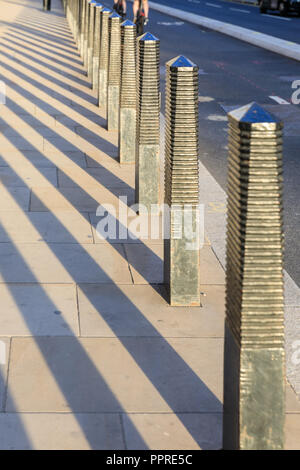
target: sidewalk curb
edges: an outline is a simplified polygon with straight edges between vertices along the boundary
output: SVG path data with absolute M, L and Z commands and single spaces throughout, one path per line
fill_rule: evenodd
M 284 40 L 252 30 L 230 24 L 198 15 L 162 5 L 153 2 L 149 2 L 150 8 L 157 11 L 182 20 L 201 26 L 207 27 L 207 28 L 235 38 L 251 44 L 299 61 L 300 61 L 300 45 L 289 41 Z

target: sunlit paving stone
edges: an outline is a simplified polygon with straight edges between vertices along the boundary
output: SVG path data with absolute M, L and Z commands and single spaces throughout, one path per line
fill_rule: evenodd
M 13 411 L 15 406 L 19 411 L 102 412 L 119 412 L 123 410 L 127 412 L 220 412 L 222 391 L 222 339 L 173 338 L 166 340 L 162 338 L 125 338 L 121 339 L 107 338 L 56 338 L 16 338 L 12 339 L 10 377 L 6 412 Z M 214 366 L 207 368 L 208 358 L 214 358 Z

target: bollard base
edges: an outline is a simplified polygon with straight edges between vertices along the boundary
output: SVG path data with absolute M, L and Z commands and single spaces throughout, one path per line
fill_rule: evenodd
M 285 391 L 285 385 L 283 379 L 285 364 L 283 348 L 265 349 L 247 349 L 239 346 L 231 331 L 227 321 L 225 327 L 224 400 L 223 447 L 226 450 L 280 450 L 284 448 Z
M 190 211 L 189 221 L 188 226 L 185 218 L 183 206 L 172 206 L 170 210 L 164 212 L 164 225 L 165 229 L 164 246 L 164 279 L 169 298 L 169 302 L 171 306 L 186 306 L 191 307 L 200 305 L 200 250 L 199 231 L 197 225 L 198 218 L 196 209 Z
M 115 85 L 110 85 L 108 86 L 107 105 L 107 129 L 110 131 L 118 131 L 119 129 L 119 113 L 120 91 L 120 87 Z
M 99 80 L 99 57 L 93 57 L 93 71 L 92 86 L 93 90 L 98 90 Z
M 136 153 L 136 110 L 133 108 L 120 108 L 120 123 L 119 146 L 119 162 L 122 164 L 130 164 L 135 163 Z
M 99 69 L 99 85 L 98 102 L 98 106 L 102 108 L 104 112 L 105 118 L 107 118 L 107 81 L 108 77 L 107 74 L 107 70 L 103 69 Z
M 138 157 L 136 163 L 135 182 L 136 180 L 135 191 L 136 204 L 138 202 L 141 206 L 139 212 L 142 213 L 145 209 L 149 214 L 152 208 L 151 205 L 159 205 L 161 201 L 160 180 L 160 161 L 159 157 L 160 149 L 159 145 L 142 144 L 138 146 Z

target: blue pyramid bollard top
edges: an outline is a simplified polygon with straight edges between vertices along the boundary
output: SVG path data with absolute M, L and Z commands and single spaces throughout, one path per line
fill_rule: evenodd
M 99 3 L 98 4 L 97 2 L 96 7 L 103 7 L 103 4 Z
M 196 64 L 195 64 L 187 58 L 186 57 L 181 55 L 173 59 L 173 62 L 171 61 L 167 64 L 173 67 L 196 67 Z
M 90 3 L 94 3 L 93 4 L 98 2 L 96 1 L 98 0 L 91 0 Z
M 105 7 L 102 11 L 103 12 L 111 12 L 111 10 L 110 9 Z
M 142 41 L 159 41 L 157 40 L 159 39 L 150 33 L 148 32 L 146 33 L 139 38 L 141 42 Z
M 110 18 L 121 18 L 120 15 L 115 12 L 113 12 L 110 16 Z
M 251 124 L 254 123 L 279 123 L 280 120 L 264 109 L 259 105 L 255 101 L 249 104 L 241 107 L 230 112 L 228 115 L 237 121 Z
M 122 24 L 122 26 L 135 26 L 135 25 L 132 21 L 128 20 L 125 20 Z

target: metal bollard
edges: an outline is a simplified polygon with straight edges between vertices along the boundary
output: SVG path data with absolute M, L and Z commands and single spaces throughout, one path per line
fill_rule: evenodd
M 91 0 L 89 4 L 89 23 L 88 42 L 87 63 L 87 74 L 88 78 L 92 81 L 93 73 L 93 57 L 94 37 L 95 15 L 95 7 L 97 3 L 97 0 Z
M 107 129 L 111 131 L 113 130 L 118 131 L 119 127 L 119 118 L 120 96 L 121 61 L 121 18 L 116 12 L 109 16 L 109 55 L 108 78 L 107 101 Z
M 138 45 L 138 64 L 137 81 L 138 87 L 137 110 L 137 148 L 135 180 L 136 178 L 135 192 L 136 203 L 141 204 L 139 212 L 143 212 L 144 206 L 148 212 L 155 209 L 150 205 L 159 205 L 161 197 L 160 172 L 160 162 L 159 158 L 160 142 L 159 136 L 160 130 L 160 94 L 159 90 L 160 84 L 159 61 L 159 40 L 150 33 L 146 33 L 137 39 Z
M 111 13 L 112 13 L 110 9 L 104 8 L 101 13 L 102 20 L 101 23 L 101 36 L 100 47 L 99 70 L 99 82 L 98 89 L 99 87 L 98 100 L 98 105 L 103 109 L 105 117 L 107 116 L 107 93 L 108 71 L 109 39 L 108 20 Z
M 224 364 L 224 406 L 223 445 L 224 449 L 271 449 L 284 449 L 285 387 L 284 320 L 283 273 L 282 171 L 282 123 L 254 102 L 228 114 L 229 122 L 228 201 L 226 306 Z
M 121 82 L 120 105 L 119 141 L 119 159 L 120 163 L 135 163 L 136 151 L 136 118 L 137 114 L 136 109 L 136 101 L 137 97 L 136 88 L 136 25 L 128 20 L 121 24 Z
M 79 52 L 82 58 L 83 58 L 84 48 L 85 29 L 85 25 L 86 5 L 86 0 L 81 0 L 81 8 L 80 25 L 80 29 L 79 48 Z
M 89 12 L 90 14 L 89 4 L 91 0 L 86 0 L 85 9 L 85 18 L 84 37 L 83 56 L 83 62 L 85 67 L 87 68 L 88 58 L 88 49 L 89 29 Z
M 93 89 L 98 91 L 99 71 L 99 62 L 100 50 L 101 28 L 101 19 L 102 17 L 101 12 L 104 7 L 99 3 L 97 3 L 95 9 L 95 25 L 94 36 L 93 59 L 93 66 L 92 83 Z
M 165 158 L 165 206 L 169 210 L 164 212 L 165 227 L 169 227 L 169 237 L 164 237 L 164 278 L 169 296 L 169 301 L 172 306 L 200 306 L 200 251 L 199 228 L 199 174 L 198 153 L 199 149 L 198 140 L 198 77 L 199 67 L 184 56 L 180 56 L 166 63 L 166 101 Z

